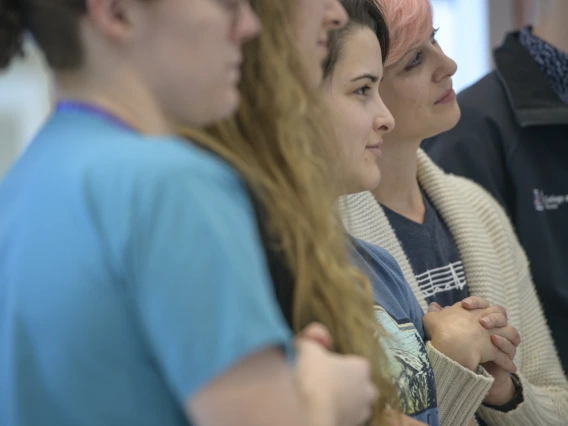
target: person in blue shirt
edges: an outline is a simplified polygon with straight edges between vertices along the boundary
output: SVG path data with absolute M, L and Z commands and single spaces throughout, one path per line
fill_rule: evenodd
M 33 34 L 54 73 L 58 102 L 54 112 L 0 184 L 0 424 L 8 426 L 169 425 L 357 425 L 366 419 L 376 395 L 366 359 L 329 354 L 316 340 L 328 340 L 326 329 L 313 324 L 298 341 L 295 367 L 288 365 L 294 355 L 292 337 L 276 303 L 248 191 L 239 174 L 222 159 L 174 136 L 178 126 L 200 126 L 231 114 L 237 106 L 241 45 L 259 31 L 258 20 L 246 2 L 205 0 L 101 0 L 82 2 L 46 0 L 0 0 L 0 68 L 21 51 L 24 30 Z M 335 0 L 318 0 L 322 13 L 312 16 L 323 33 L 344 23 L 344 13 Z

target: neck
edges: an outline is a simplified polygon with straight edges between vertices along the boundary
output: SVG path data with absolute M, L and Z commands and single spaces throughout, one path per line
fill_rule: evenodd
M 58 100 L 73 100 L 95 105 L 118 117 L 130 126 L 143 134 L 166 135 L 174 133 L 175 127 L 168 120 L 156 101 L 145 87 L 135 78 L 125 78 L 127 73 L 115 70 L 110 74 L 102 77 L 99 73 L 96 78 L 92 78 L 86 73 L 78 71 L 57 73 L 55 78 L 56 84 L 56 93 Z
M 378 161 L 382 176 L 380 186 L 374 190 L 373 194 L 378 201 L 390 209 L 418 223 L 422 223 L 424 218 L 425 208 L 417 176 L 417 151 L 421 141 L 404 142 L 396 141 L 390 141 L 386 138 L 383 147 L 383 157 Z
M 566 19 L 568 16 L 568 2 L 563 1 L 556 3 L 541 13 L 539 17 L 536 21 L 533 27 L 533 33 L 538 37 L 542 39 L 556 48 L 568 54 L 568 25 L 566 25 Z

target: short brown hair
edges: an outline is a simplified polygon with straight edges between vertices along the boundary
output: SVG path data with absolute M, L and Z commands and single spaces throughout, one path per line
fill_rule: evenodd
M 85 0 L 0 0 L 0 69 L 7 67 L 15 56 L 23 56 L 24 35 L 28 32 L 35 40 L 43 52 L 50 67 L 54 69 L 72 69 L 82 64 L 83 54 L 79 31 L 79 19 L 86 11 Z
M 372 30 L 378 38 L 381 47 L 383 63 L 385 62 L 390 50 L 390 40 L 388 28 L 382 14 L 382 10 L 371 0 L 341 0 L 341 4 L 345 9 L 349 18 L 348 24 L 345 27 L 335 31 L 331 34 L 328 44 L 329 54 L 323 65 L 324 79 L 331 75 L 339 57 L 344 41 L 354 30 L 362 28 L 368 28 Z

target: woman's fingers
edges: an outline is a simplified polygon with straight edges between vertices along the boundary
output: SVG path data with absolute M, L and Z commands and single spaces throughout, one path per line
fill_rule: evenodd
M 503 352 L 508 355 L 508 356 L 512 361 L 516 354 L 517 347 L 512 343 L 508 340 L 500 336 L 492 335 L 491 340 L 496 347 Z
M 326 349 L 330 351 L 332 344 L 332 339 L 331 335 L 325 326 L 320 323 L 314 323 L 316 322 L 310 324 L 301 331 L 298 336 L 300 338 L 306 338 L 314 341 L 318 343 Z
M 438 312 L 443 310 L 443 308 L 436 302 L 432 302 L 428 307 L 428 312 Z
M 512 326 L 505 326 L 507 327 L 496 328 L 491 330 L 491 334 L 503 337 L 512 343 L 513 345 L 518 346 L 521 341 L 521 337 L 516 328 Z
M 481 317 L 480 322 L 484 328 L 489 329 L 503 327 L 507 327 L 508 323 L 507 317 L 503 313 L 500 312 L 491 314 Z
M 495 347 L 493 351 L 493 362 L 498 366 L 505 370 L 511 374 L 516 373 L 517 369 L 516 365 L 512 360 L 506 353 Z
M 500 305 L 493 305 L 489 307 L 484 309 L 480 313 L 482 317 L 492 314 L 501 314 L 508 318 L 506 309 L 502 306 Z
M 498 318 L 499 320 L 498 325 L 493 325 L 493 327 L 502 326 L 508 325 L 505 322 L 505 324 L 501 321 L 503 316 L 506 320 L 507 318 L 507 311 L 503 306 L 499 305 L 490 305 L 488 301 L 481 297 L 477 296 L 470 296 L 462 301 L 461 304 L 464 309 L 471 310 L 480 309 L 484 312 L 480 312 L 484 318 L 494 314 L 498 314 L 502 316 Z M 485 328 L 491 328 L 490 326 Z
M 483 298 L 479 296 L 469 296 L 468 298 L 464 299 L 461 303 L 463 308 L 470 310 L 479 309 L 485 309 L 490 307 L 490 305 L 488 301 Z

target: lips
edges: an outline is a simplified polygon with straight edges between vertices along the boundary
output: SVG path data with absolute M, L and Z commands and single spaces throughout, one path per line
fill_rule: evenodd
M 381 157 L 382 155 L 382 150 L 381 148 L 383 144 L 383 142 L 382 140 L 377 143 L 372 145 L 368 145 L 365 147 L 366 151 L 373 153 L 377 158 Z
M 367 145 L 366 148 L 380 148 L 383 144 L 384 141 L 382 139 L 380 140 L 374 144 L 372 145 Z
M 378 143 L 374 145 L 367 145 L 366 148 L 371 149 L 380 149 L 382 145 L 382 143 Z
M 435 103 L 435 104 L 444 103 L 452 99 L 455 95 L 455 93 L 452 87 L 449 88 Z

